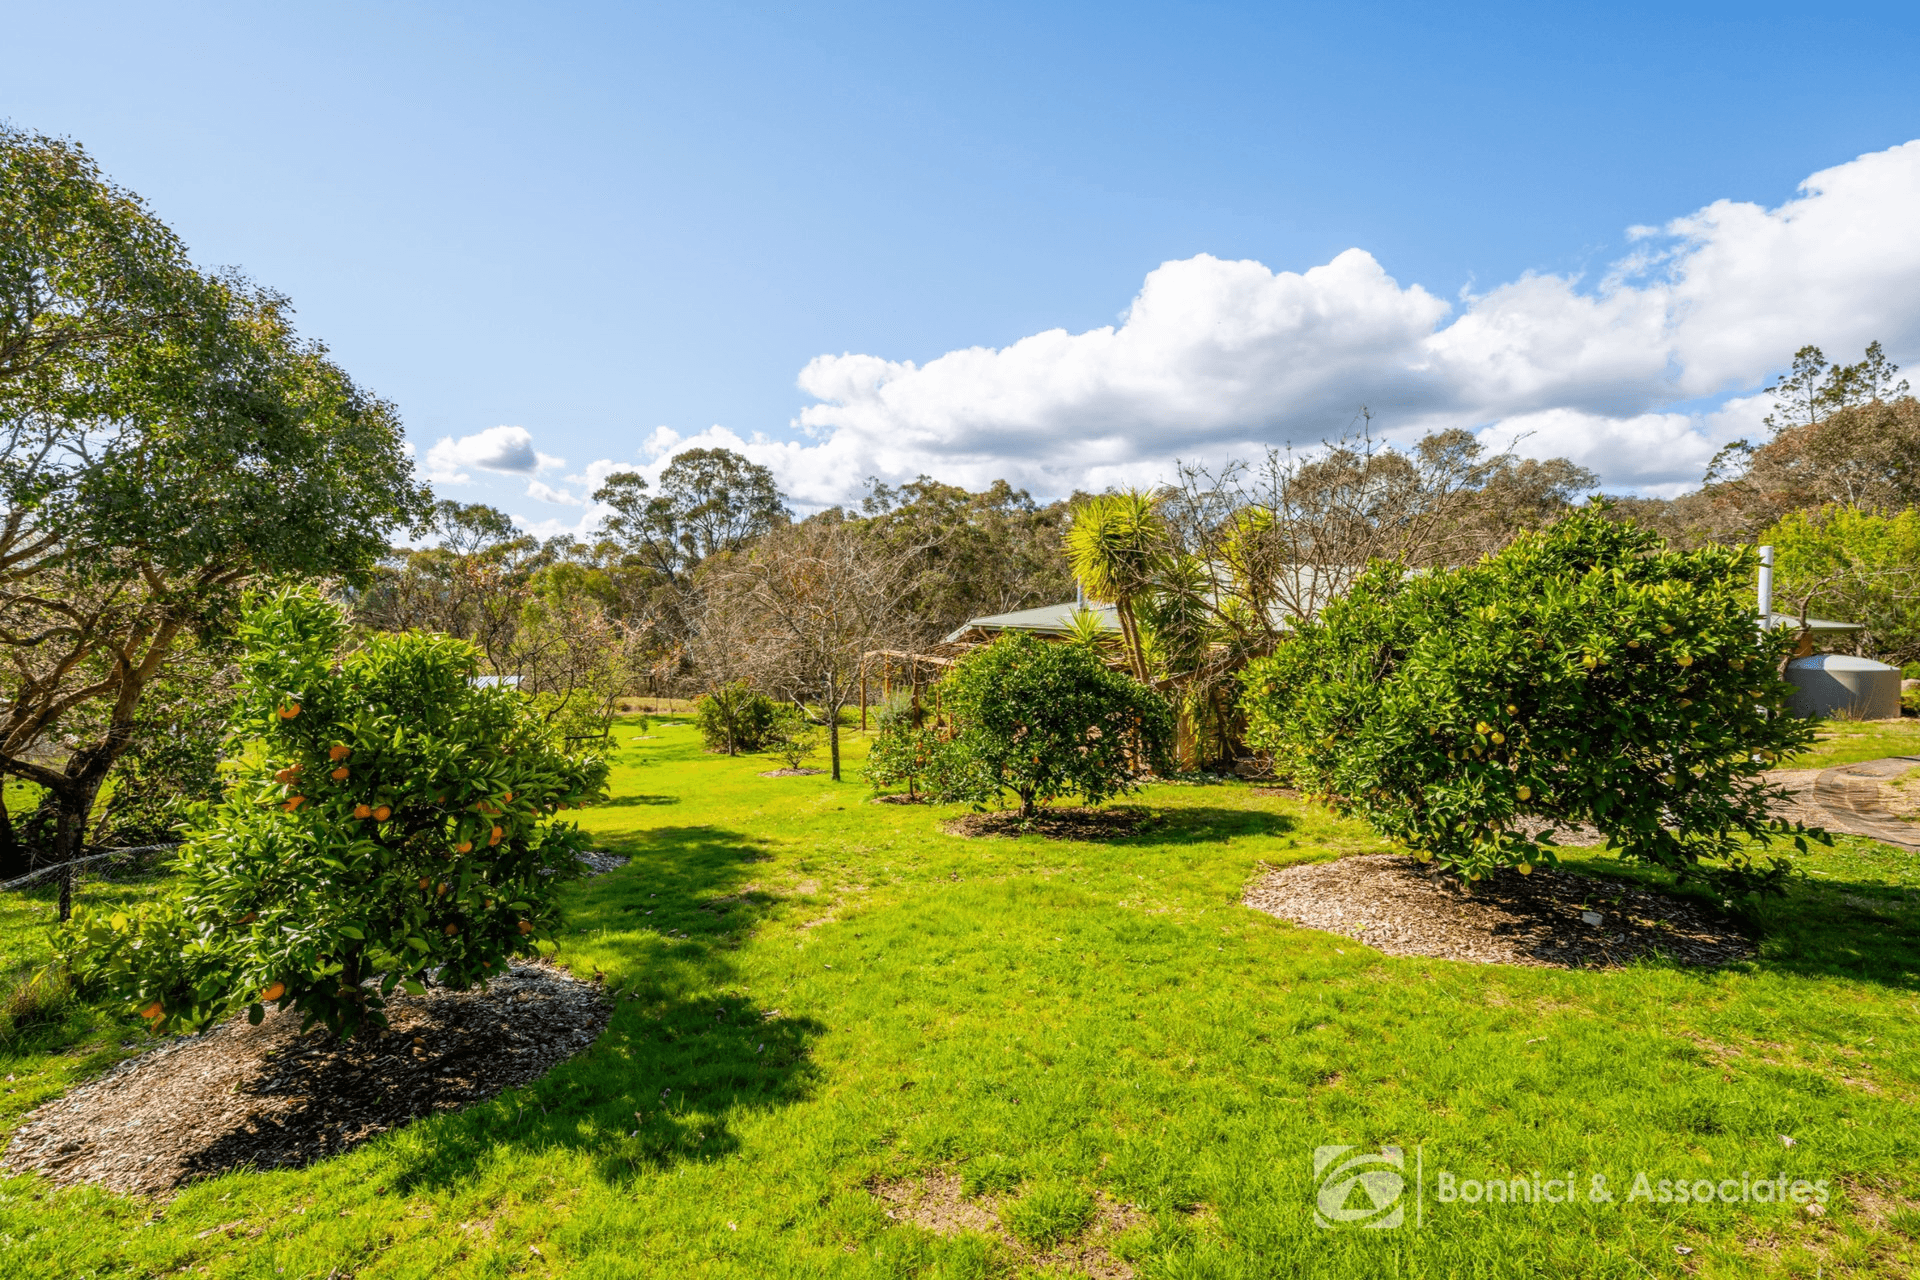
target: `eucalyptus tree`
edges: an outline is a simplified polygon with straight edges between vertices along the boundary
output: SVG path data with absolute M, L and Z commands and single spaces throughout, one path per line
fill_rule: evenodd
M 233 275 L 197 271 L 175 235 L 133 194 L 108 182 L 85 151 L 68 141 L 0 129 L 0 616 L 0 771 L 43 787 L 55 821 L 45 857 L 68 863 L 78 854 L 100 785 L 132 739 L 141 698 L 187 636 L 219 626 L 240 587 L 259 577 L 358 578 L 385 549 L 389 530 L 425 513 L 425 493 L 414 484 L 394 407 L 360 389 L 320 346 L 296 337 L 285 299 Z M 29 859 L 0 807 L 0 867 L 19 868 Z M 71 873 L 63 882 L 62 915 L 70 897 Z
M 612 509 L 600 527 L 600 536 L 616 545 L 633 562 L 651 567 L 674 581 L 682 580 L 710 556 L 736 551 L 790 518 L 771 471 L 727 449 L 691 449 L 675 456 L 660 475 L 657 494 L 649 497 L 647 480 L 637 472 L 613 472 L 592 497 Z

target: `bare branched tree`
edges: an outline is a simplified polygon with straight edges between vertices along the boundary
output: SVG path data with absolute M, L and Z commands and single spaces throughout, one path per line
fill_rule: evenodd
M 799 524 L 775 528 L 740 553 L 714 559 L 702 574 L 704 597 L 699 639 L 701 666 L 722 678 L 744 673 L 767 692 L 801 706 L 814 705 L 827 726 L 833 778 L 840 779 L 841 761 L 838 723 L 841 710 L 857 696 L 864 655 L 879 648 L 909 646 L 918 638 L 905 606 L 914 551 L 886 546 L 861 525 L 829 512 Z
M 1356 428 L 1312 455 L 1274 448 L 1256 465 L 1233 461 L 1217 469 L 1184 463 L 1163 508 L 1177 548 L 1201 577 L 1201 600 L 1219 624 L 1275 641 L 1287 617 L 1313 617 L 1372 560 L 1394 560 L 1411 570 L 1462 563 L 1504 544 L 1516 531 L 1552 519 L 1578 494 L 1595 486 L 1596 476 L 1564 459 L 1522 460 L 1510 451 L 1490 455 L 1471 433 L 1458 429 L 1429 434 L 1408 451 L 1388 447 L 1375 433 L 1364 409 Z

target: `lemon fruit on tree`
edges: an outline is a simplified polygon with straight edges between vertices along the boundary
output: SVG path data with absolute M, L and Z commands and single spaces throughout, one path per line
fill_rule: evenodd
M 378 634 L 353 649 L 340 610 L 310 592 L 291 590 L 250 601 L 240 628 L 245 651 L 233 778 L 223 802 L 202 812 L 175 863 L 179 888 L 170 900 L 135 915 L 78 916 L 64 937 L 68 959 L 80 979 L 130 1001 L 156 1028 L 195 1027 L 246 1005 L 257 1022 L 268 1004 L 293 1009 L 343 1035 L 384 1024 L 383 1003 L 398 987 L 418 994 L 429 979 L 460 990 L 501 975 L 513 956 L 532 954 L 557 923 L 554 889 L 577 872 L 585 838 L 563 813 L 603 794 L 608 767 L 596 757 L 568 753 L 517 690 L 477 684 L 478 653 L 467 643 L 435 633 Z
M 1565 824 L 1591 823 L 1619 850 L 1734 894 L 1775 887 L 1789 868 L 1782 858 L 1760 862 L 1758 849 L 1778 837 L 1803 844 L 1809 833 L 1768 813 L 1781 792 L 1763 774 L 1812 739 L 1809 725 L 1784 713 L 1790 687 L 1777 674 L 1794 637 L 1756 625 L 1752 549 L 1711 545 L 1687 552 L 1671 551 L 1657 535 L 1588 507 L 1465 568 L 1407 574 L 1394 564 L 1373 564 L 1348 593 L 1242 676 L 1251 744 L 1274 754 L 1276 768 L 1413 852 L 1472 881 L 1507 865 L 1524 871 L 1553 857 L 1550 834 Z

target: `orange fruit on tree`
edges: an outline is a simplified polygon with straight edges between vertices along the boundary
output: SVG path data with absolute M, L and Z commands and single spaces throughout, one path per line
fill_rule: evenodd
M 261 991 L 260 998 L 263 1003 L 277 1000 L 286 993 L 285 983 L 276 980 Z
M 351 754 L 351 748 L 343 744 L 336 744 L 329 748 L 329 761 L 338 762 Z
M 495 826 L 491 828 L 488 842 L 490 846 L 498 845 L 504 834 L 502 827 Z
M 290 703 L 277 709 L 277 714 L 281 720 L 290 720 L 298 716 L 301 710 L 300 703 Z
M 422 892 L 429 888 L 430 882 L 429 878 L 425 877 L 421 877 L 418 882 L 418 887 Z
M 518 922 L 518 929 L 521 934 L 526 935 L 533 933 L 533 925 L 528 921 L 522 920 Z
M 156 1000 L 139 1011 L 141 1016 L 150 1020 L 163 1016 L 164 1008 L 161 1002 Z
M 386 805 L 381 805 L 373 810 L 373 817 L 378 821 L 385 822 L 391 815 L 391 808 Z
M 345 781 L 349 775 L 349 771 L 344 765 L 331 771 L 329 776 L 336 781 Z
M 452 937 L 458 933 L 458 926 L 449 922 L 444 928 L 443 932 L 445 936 Z
M 305 796 L 295 795 L 284 804 L 283 809 L 287 812 L 293 812 L 297 810 L 305 800 Z
M 357 819 L 365 819 L 371 816 L 373 811 L 370 807 L 363 803 L 356 805 L 353 811 L 353 816 Z
M 462 840 L 455 846 L 458 853 L 465 853 L 470 852 L 473 846 L 471 840 Z

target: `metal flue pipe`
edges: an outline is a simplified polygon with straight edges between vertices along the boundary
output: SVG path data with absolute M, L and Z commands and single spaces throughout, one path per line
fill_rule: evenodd
M 1757 581 L 1758 609 L 1761 630 L 1770 628 L 1773 609 L 1773 588 L 1774 548 L 1770 544 L 1758 547 L 1760 562 Z

